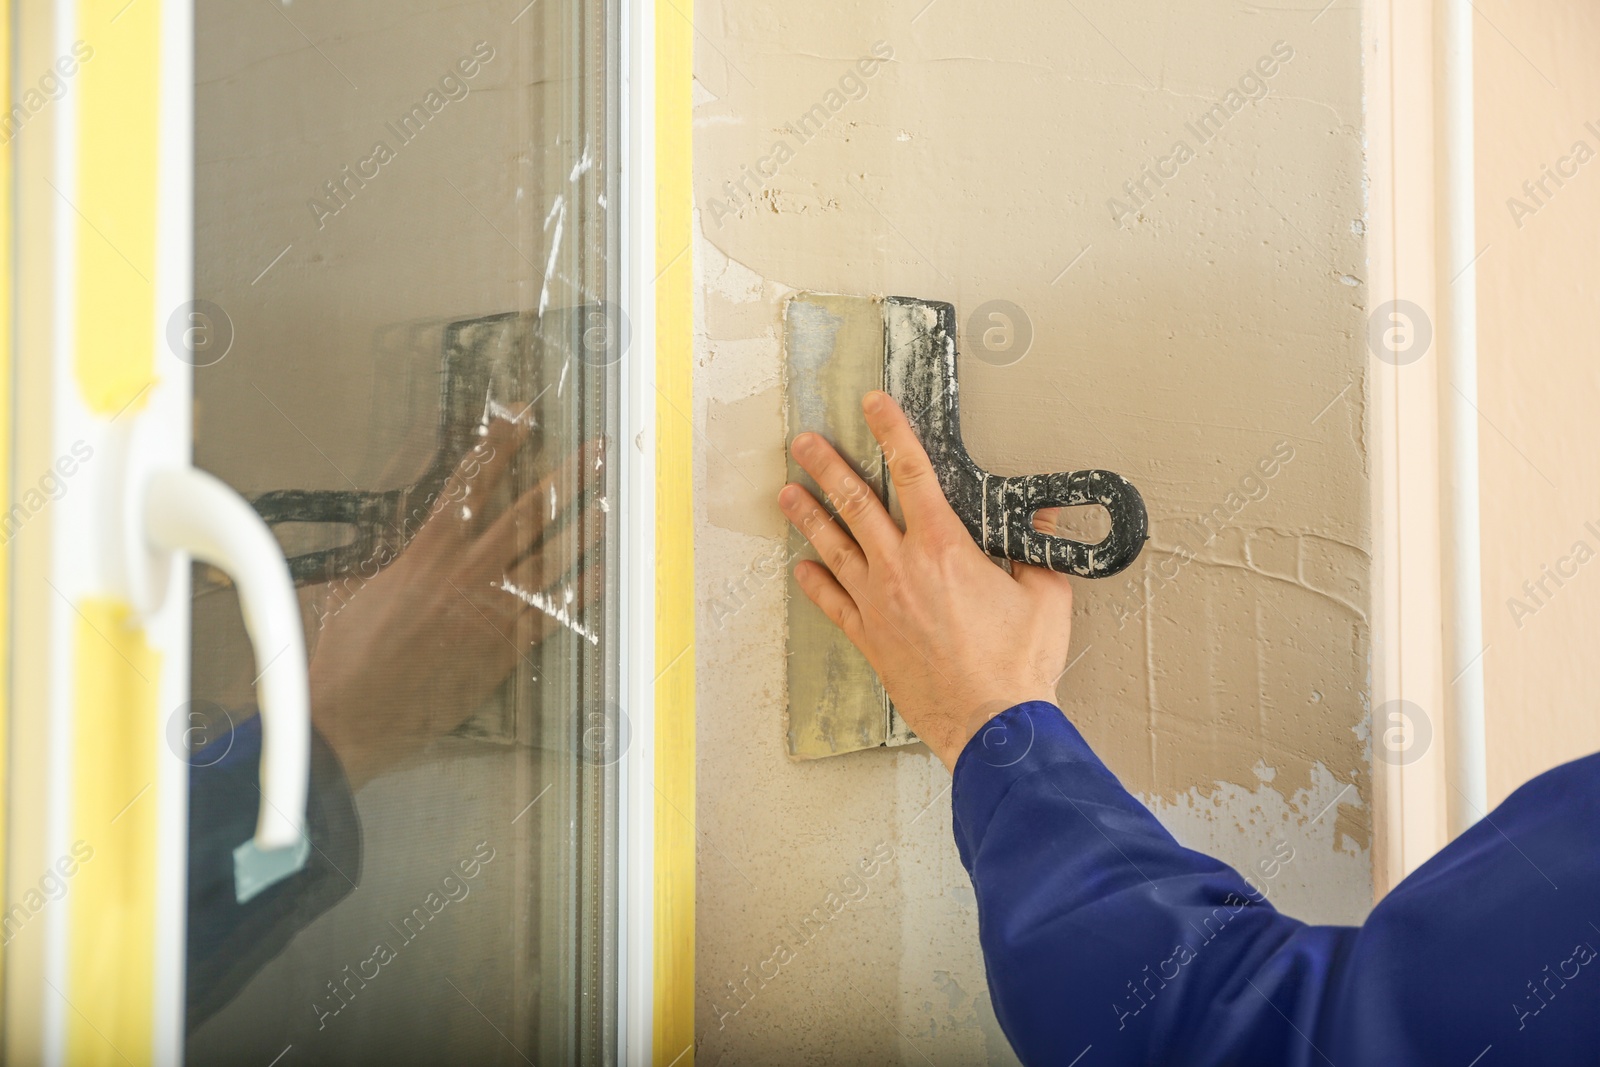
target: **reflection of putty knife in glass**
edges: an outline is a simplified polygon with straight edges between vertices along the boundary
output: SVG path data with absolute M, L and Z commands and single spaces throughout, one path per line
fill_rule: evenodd
M 989 554 L 1083 577 L 1098 578 L 1114 575 L 1133 563 L 1147 538 L 1147 515 L 1140 493 L 1121 475 L 1099 469 L 1004 478 L 982 470 L 967 451 L 960 434 L 955 311 L 951 304 L 903 297 L 871 298 L 800 294 L 786 304 L 784 336 L 789 439 L 808 429 L 828 438 L 890 510 L 898 511 L 884 462 L 860 415 L 860 398 L 870 389 L 882 389 L 897 399 L 927 451 L 948 500 L 978 544 Z M 862 656 L 795 587 L 791 573 L 789 596 L 789 693 L 788 744 L 791 755 L 804 759 L 914 741 Z M 1110 518 L 1110 532 L 1093 544 L 1037 531 L 1032 522 L 1040 509 L 1101 506 Z M 791 556 L 816 558 L 800 533 L 790 531 Z M 791 458 L 788 477 L 824 496 Z
M 313 580 L 331 581 L 360 567 L 383 566 L 395 558 L 422 526 L 456 466 L 479 441 L 487 405 L 508 403 L 527 392 L 518 379 L 527 365 L 527 331 L 519 328 L 517 314 L 505 314 L 450 324 L 445 333 L 441 365 L 437 441 L 429 466 L 414 483 L 388 490 L 283 489 L 263 493 L 253 500 L 254 507 L 270 526 L 306 524 L 345 528 L 347 535 L 331 547 L 289 553 L 290 573 L 297 582 Z M 332 537 L 317 538 L 325 545 Z
M 592 390 L 595 372 L 615 361 L 616 342 L 594 343 L 596 317 L 609 331 L 615 324 L 603 305 L 585 305 L 568 309 L 548 309 L 543 316 L 507 313 L 454 322 L 445 329 L 439 376 L 439 406 L 436 447 L 427 468 L 414 483 L 387 490 L 284 489 L 259 494 L 251 503 L 269 525 L 287 532 L 299 526 L 323 527 L 330 531 L 314 538 L 316 549 L 286 552 L 292 577 L 298 582 L 331 580 L 361 570 L 367 578 L 398 556 L 430 515 L 451 474 L 480 439 L 482 428 L 493 413 L 542 396 L 550 390 L 567 394 L 571 404 Z M 546 419 L 525 448 L 533 449 Z

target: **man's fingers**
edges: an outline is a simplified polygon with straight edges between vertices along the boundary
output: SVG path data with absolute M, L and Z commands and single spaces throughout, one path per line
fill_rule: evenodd
M 883 391 L 871 391 L 864 397 L 863 406 L 869 428 L 881 447 L 908 526 L 929 524 L 959 528 L 960 521 L 946 499 L 930 460 L 905 415 L 895 400 Z
M 472 546 L 468 564 L 472 567 L 502 568 L 508 566 L 528 551 L 551 525 L 596 481 L 593 472 L 604 451 L 604 442 L 592 441 L 581 446 L 511 505 Z
M 816 480 L 869 558 L 874 558 L 898 545 L 903 535 L 886 510 L 876 492 L 830 444 L 817 434 L 808 432 L 796 437 L 791 447 L 796 460 Z
M 830 517 L 810 493 L 800 486 L 790 484 L 779 493 L 779 503 L 785 515 L 802 533 L 815 548 L 824 564 L 842 581 L 855 585 L 865 582 L 866 559 L 856 541 Z
M 517 452 L 535 427 L 529 409 L 518 409 L 491 420 L 480 441 L 458 466 L 447 483 L 445 492 L 453 499 L 479 497 L 491 491 L 506 475 Z
M 854 642 L 860 633 L 860 612 L 853 599 L 836 578 L 825 568 L 812 561 L 804 561 L 796 567 L 796 579 L 802 590 L 820 610 Z
M 1058 597 L 1064 597 L 1069 611 L 1073 596 L 1072 588 L 1068 575 L 1044 568 L 1013 561 L 1011 567 L 1012 576 L 1023 588 L 1032 592 L 1044 593 Z
M 460 508 L 481 516 L 483 501 L 506 474 L 516 453 L 533 429 L 533 421 L 524 411 L 513 412 L 509 418 L 497 418 L 490 422 L 482 438 L 463 456 L 445 482 L 427 515 L 408 515 L 402 520 L 408 525 L 423 523 L 416 535 L 416 540 L 425 541 L 464 534 L 477 523 L 461 519 Z
M 525 597 L 550 588 L 579 564 L 581 560 L 599 540 L 602 529 L 601 514 L 595 506 L 584 508 L 574 521 L 546 537 L 540 547 L 520 561 L 506 578 Z M 574 579 L 568 579 L 569 588 Z M 563 589 L 559 595 L 566 596 Z
M 549 596 L 533 596 L 525 599 L 527 606 L 519 622 L 519 634 L 532 645 L 538 645 L 558 630 L 565 629 L 594 645 L 599 640 L 588 621 L 589 612 L 602 599 L 605 578 L 603 564 L 597 562 L 573 575 L 566 587 L 574 594 L 569 597 L 565 590 Z

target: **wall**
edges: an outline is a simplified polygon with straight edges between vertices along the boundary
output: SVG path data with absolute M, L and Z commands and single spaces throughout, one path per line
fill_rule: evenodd
M 1369 559 L 1360 17 L 1353 7 L 1272 10 L 1217 1 L 1139 9 L 1102 0 L 1043 6 L 912 0 L 875 5 L 709 0 L 697 5 L 696 170 L 700 331 L 698 361 L 699 787 L 698 1027 L 701 1063 L 1011 1063 L 986 997 L 973 894 L 950 837 L 949 775 L 922 746 L 794 764 L 784 754 L 783 524 L 773 502 L 784 473 L 779 316 L 784 295 L 799 289 L 952 299 L 965 317 L 989 301 L 1009 301 L 1012 338 L 1032 332 L 1022 359 L 982 348 L 1006 348 L 1005 320 L 985 320 L 963 340 L 964 428 L 978 462 L 1002 474 L 1099 466 L 1126 473 L 1148 498 L 1153 540 L 1125 577 L 1078 586 L 1074 666 L 1060 686 L 1063 705 L 1115 771 L 1185 841 L 1246 869 L 1284 909 L 1321 922 L 1358 921 L 1371 901 L 1368 749 Z M 870 878 L 847 881 L 857 859 L 893 853 Z M 1106 976 L 1108 1005 L 1125 976 Z
M 1481 443 L 1484 595 L 1490 801 L 1498 802 L 1529 776 L 1600 748 L 1600 718 L 1593 713 L 1592 636 L 1600 626 L 1600 568 L 1592 562 L 1600 548 L 1600 455 L 1592 445 L 1600 385 L 1597 351 L 1600 201 L 1600 76 L 1591 59 L 1600 38 L 1600 13 L 1591 5 L 1565 0 L 1530 5 L 1488 0 L 1476 24 L 1479 263 Z

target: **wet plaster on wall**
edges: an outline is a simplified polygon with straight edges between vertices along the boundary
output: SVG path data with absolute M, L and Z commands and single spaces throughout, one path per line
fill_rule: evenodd
M 697 7 L 696 192 L 700 223 L 697 357 L 700 839 L 698 958 L 702 1063 L 1012 1063 L 987 999 L 972 890 L 950 838 L 949 775 L 921 746 L 794 764 L 784 757 L 783 541 L 773 502 L 782 477 L 781 299 L 799 289 L 952 299 L 964 316 L 991 299 L 1012 302 L 1033 330 L 1030 351 L 1008 367 L 975 359 L 977 329 L 963 339 L 963 423 L 975 459 L 1000 474 L 1105 466 L 1130 476 L 1151 505 L 1152 544 L 1123 579 L 1079 584 L 1072 667 L 1059 690 L 1063 706 L 1125 783 L 1185 842 L 1214 852 L 1254 878 L 1280 907 L 1317 922 L 1357 921 L 1369 905 L 1368 658 L 1370 654 L 1359 23 L 1356 11 L 1271 11 L 1213 2 L 1147 14 L 1105 3 L 1030 10 L 893 3 L 866 9 L 833 0 L 801 9 L 750 1 Z M 1185 130 L 1281 42 L 1294 54 L 1204 145 Z M 881 842 L 895 854 L 802 948 L 793 928 Z M 1107 203 L 1185 137 L 1197 151 L 1133 212 L 1118 217 Z M 820 103 L 828 119 L 802 139 L 791 126 Z M 894 57 L 846 83 L 882 41 Z

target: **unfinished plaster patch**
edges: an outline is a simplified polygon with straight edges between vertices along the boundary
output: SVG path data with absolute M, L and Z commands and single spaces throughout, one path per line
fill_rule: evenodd
M 704 363 L 718 369 L 715 391 L 707 398 L 702 441 L 706 452 L 705 514 L 709 523 L 764 538 L 782 538 L 786 527 L 774 499 L 785 478 L 785 442 L 774 426 L 781 427 L 783 416 L 777 333 L 770 316 L 771 301 L 780 298 L 782 290 L 706 242 L 697 226 L 695 262 L 701 280 L 697 345 Z
M 1165 827 L 1188 847 L 1214 854 L 1232 852 L 1234 866 L 1280 910 L 1314 923 L 1358 924 L 1367 911 L 1366 890 L 1370 882 L 1370 816 L 1352 782 L 1341 780 L 1320 763 L 1314 763 L 1310 786 L 1287 796 L 1263 780 L 1253 787 L 1218 781 L 1210 791 L 1191 790 L 1175 799 L 1142 797 Z
M 896 794 L 891 821 L 899 828 L 899 876 L 908 904 L 898 917 L 902 948 L 897 967 L 898 1007 L 897 1024 L 914 1044 L 941 1065 L 987 1064 L 1008 1067 L 1017 1063 L 1002 1033 L 987 994 L 984 964 L 978 944 L 977 900 L 969 879 L 951 845 L 951 777 L 934 756 L 920 745 L 899 751 L 895 766 Z M 925 1063 L 914 1053 L 900 1063 Z
M 708 400 L 706 420 L 706 438 L 712 454 L 708 460 L 706 493 L 708 522 L 759 537 L 777 538 L 782 536 L 787 526 L 773 504 L 777 489 L 784 484 L 785 457 L 783 441 L 770 432 L 774 422 L 782 423 L 782 392 L 775 388 L 732 401 Z
M 706 313 L 706 336 L 712 340 L 750 339 L 775 334 L 770 314 L 771 304 L 786 294 L 748 267 L 731 259 L 710 243 L 699 239 L 696 250 L 696 259 L 704 259 L 705 284 L 701 293 Z
M 691 94 L 691 105 L 697 113 L 706 105 L 717 102 L 719 98 L 706 86 L 700 78 L 696 77 L 692 79 Z

